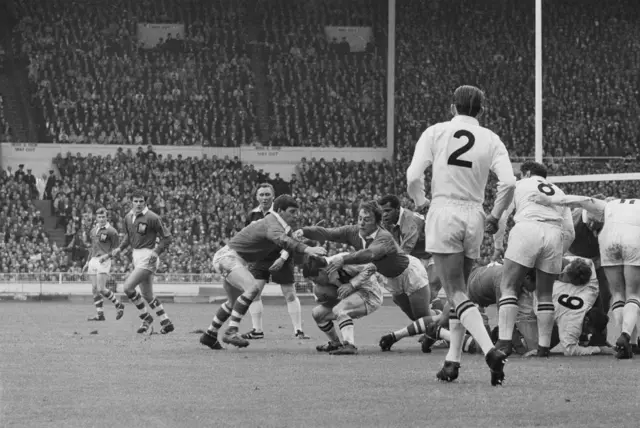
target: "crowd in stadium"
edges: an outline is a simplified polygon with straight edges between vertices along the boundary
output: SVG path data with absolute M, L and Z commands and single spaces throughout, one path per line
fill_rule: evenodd
M 337 0 L 298 2 L 292 0 L 215 2 L 138 1 L 90 2 L 16 0 L 19 22 L 14 32 L 14 52 L 27 59 L 33 99 L 43 116 L 48 138 L 53 142 L 98 143 L 139 146 L 156 145 L 196 145 L 231 146 L 262 143 L 283 146 L 385 146 L 387 15 L 386 1 L 360 0 L 345 5 Z M 482 121 L 503 138 L 512 156 L 532 156 L 534 136 L 533 64 L 534 54 L 533 9 L 517 1 L 456 2 L 411 0 L 396 3 L 396 162 L 371 163 L 313 159 L 302 161 L 292 182 L 274 182 L 278 193 L 289 191 L 301 201 L 304 225 L 323 219 L 330 225 L 349 223 L 359 201 L 392 193 L 405 194 L 405 171 L 417 137 L 429 124 L 446 119 L 451 90 L 464 80 L 476 82 L 489 94 L 489 107 Z M 80 270 L 85 252 L 90 211 L 100 205 L 110 208 L 112 224 L 121 230 L 121 215 L 127 211 L 127 188 L 149 182 L 159 189 L 151 195 L 150 207 L 163 215 L 176 238 L 168 254 L 162 258 L 161 272 L 211 273 L 210 256 L 244 224 L 244 216 L 255 204 L 254 185 L 269 178 L 234 159 L 187 159 L 158 156 L 150 149 L 121 150 L 114 157 L 61 157 L 54 160 L 57 170 L 54 187 L 39 184 L 39 198 L 52 199 L 54 212 L 67 235 L 65 246 L 52 245 L 41 229 L 39 215 L 30 201 L 35 186 L 3 173 L 0 190 L 11 201 L 0 214 L 3 249 L 19 248 L 11 257 L 2 257 L 1 272 L 66 271 Z M 545 54 L 557 59 L 545 63 L 545 146 L 548 156 L 635 156 L 640 135 L 636 63 L 626 52 L 639 47 L 630 28 L 639 12 L 632 2 L 619 2 L 617 8 L 604 8 L 595 0 L 582 1 L 582 16 L 566 21 L 564 8 L 576 1 L 562 0 L 545 11 Z M 166 41 L 155 49 L 140 49 L 135 38 L 137 22 L 185 22 L 185 36 Z M 339 43 L 327 43 L 324 25 L 373 25 L 374 37 L 363 52 L 350 52 Z M 634 171 L 634 161 L 573 161 L 556 159 L 548 163 L 551 175 Z M 567 192 L 629 196 L 634 182 L 595 182 L 563 185 Z M 8 140 L 10 126 L 5 122 L 0 98 L 0 138 Z M 122 256 L 116 272 L 128 271 L 128 259 Z M 471 10 L 483 20 L 465 20 Z M 486 205 L 494 203 L 489 189 Z M 490 256 L 488 244 L 482 257 Z

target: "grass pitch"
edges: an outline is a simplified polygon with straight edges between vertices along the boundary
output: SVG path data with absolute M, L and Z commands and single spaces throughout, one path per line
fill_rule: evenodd
M 303 306 L 305 330 L 312 340 L 294 340 L 284 301 L 265 307 L 266 339 L 252 342 L 249 348 L 212 351 L 198 344 L 198 336 L 190 331 L 207 328 L 216 305 L 194 304 L 164 304 L 177 329 L 169 335 L 140 336 L 134 332 L 139 323 L 134 306 L 128 304 L 124 319 L 115 322 L 113 308 L 105 304 L 107 321 L 95 323 L 84 321 L 93 311 L 91 304 L 51 303 L 0 303 L 0 427 L 203 427 L 224 426 L 241 427 L 531 427 L 640 427 L 640 393 L 637 386 L 640 375 L 638 360 L 618 361 L 611 356 L 569 358 L 560 356 L 542 360 L 511 357 L 506 368 L 506 385 L 492 388 L 483 357 L 464 355 L 460 380 L 449 385 L 437 382 L 434 375 L 444 361 L 445 349 L 422 355 L 416 338 L 408 338 L 395 345 L 392 352 L 382 354 L 377 345 L 380 335 L 408 324 L 405 316 L 393 306 L 385 306 L 371 316 L 356 322 L 356 338 L 361 353 L 357 356 L 331 356 L 315 352 L 315 345 L 326 340 L 310 318 L 310 305 Z M 241 329 L 251 325 L 248 315 Z

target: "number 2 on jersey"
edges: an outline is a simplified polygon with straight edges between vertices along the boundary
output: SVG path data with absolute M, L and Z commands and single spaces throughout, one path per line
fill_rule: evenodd
M 467 138 L 467 143 L 463 146 L 452 153 L 451 154 L 448 159 L 448 165 L 457 166 L 467 168 L 472 168 L 472 163 L 473 162 L 459 159 L 459 157 L 467 152 L 474 146 L 475 142 L 475 137 L 470 131 L 466 130 L 459 130 L 454 133 L 453 137 L 459 140 L 462 136 Z
M 563 294 L 558 297 L 558 303 L 563 306 L 569 309 L 574 310 L 578 310 L 584 306 L 584 301 L 580 297 L 574 296 L 570 296 L 567 294 Z

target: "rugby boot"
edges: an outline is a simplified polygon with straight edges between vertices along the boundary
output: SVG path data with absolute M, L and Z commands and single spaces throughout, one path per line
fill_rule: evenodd
M 241 335 L 242 339 L 253 340 L 264 339 L 264 332 L 260 331 L 259 333 L 255 328 L 250 331 Z
M 305 334 L 302 330 L 297 330 L 297 331 L 294 336 L 296 339 L 305 340 L 310 339 L 310 337 L 306 335 Z
M 124 313 L 124 309 L 125 307 L 123 303 L 121 303 L 115 308 L 117 309 L 116 318 L 114 319 L 119 320 L 123 317 Z
M 217 333 L 214 333 L 206 332 L 201 335 L 200 339 L 200 343 L 208 347 L 213 350 L 224 350 L 224 349 L 218 340 L 217 335 Z
M 346 342 L 339 348 L 329 352 L 330 355 L 355 355 L 359 352 L 358 351 L 356 346 L 348 342 Z
M 616 342 L 616 351 L 615 358 L 620 359 L 632 359 L 633 355 L 632 347 L 629 334 L 623 332 L 619 337 Z
M 340 342 L 328 341 L 330 342 L 320 345 L 316 346 L 316 350 L 319 352 L 326 352 L 328 353 L 338 349 L 342 347 L 343 346 Z
M 538 345 L 537 353 L 536 356 L 542 358 L 549 358 L 550 356 L 550 349 L 551 348 Z
M 507 359 L 507 355 L 505 353 L 494 347 L 485 355 L 485 360 L 490 369 L 491 373 L 491 382 L 492 386 L 502 385 L 505 377 L 504 370 L 505 363 Z
M 421 343 L 421 348 L 423 353 L 431 353 L 432 348 L 438 339 L 439 333 L 441 327 L 437 323 L 433 322 L 426 326 L 426 331 L 422 338 Z
M 94 316 L 90 317 L 87 318 L 87 321 L 105 321 L 106 319 L 104 315 L 104 313 L 99 313 Z
M 160 333 L 163 334 L 167 334 L 175 330 L 175 328 L 173 324 L 169 319 L 164 319 L 166 320 L 161 321 L 161 328 Z
M 153 326 L 152 328 L 153 319 L 151 315 L 147 315 L 147 316 L 143 321 L 141 325 L 138 329 L 137 332 L 138 334 L 142 334 L 146 333 L 151 334 L 153 333 Z
M 394 335 L 391 333 L 385 335 L 380 339 L 379 344 L 380 347 L 383 352 L 390 351 L 393 345 L 396 341 Z
M 233 345 L 239 348 L 243 348 L 249 346 L 249 341 L 241 336 L 238 332 L 236 328 L 232 330 L 227 330 L 223 336 L 222 342 Z
M 452 382 L 456 380 L 459 376 L 460 362 L 445 361 L 443 367 L 437 372 L 436 376 L 438 380 L 445 382 Z
M 500 340 L 499 338 L 495 344 L 495 348 L 503 353 L 508 357 L 509 356 L 513 353 L 513 344 L 511 340 Z

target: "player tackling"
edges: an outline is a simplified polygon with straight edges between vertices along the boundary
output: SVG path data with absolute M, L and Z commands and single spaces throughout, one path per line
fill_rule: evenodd
M 483 113 L 484 93 L 474 86 L 461 86 L 455 90 L 451 110 L 454 117 L 451 121 L 436 124 L 428 128 L 421 136 L 417 143 L 412 161 L 407 171 L 407 190 L 419 211 L 426 209 L 430 205 L 425 193 L 424 173 L 429 166 L 433 166 L 433 175 L 431 184 L 432 200 L 426 220 L 425 233 L 425 250 L 433 254 L 436 268 L 452 308 L 450 316 L 451 343 L 443 367 L 437 374 L 438 379 L 449 382 L 458 379 L 465 329 L 470 332 L 482 349 L 491 372 L 491 385 L 501 385 L 504 379 L 505 354 L 495 348 L 485 327 L 480 312 L 466 294 L 466 284 L 475 259 L 479 257 L 485 229 L 485 215 L 483 207 L 486 186 L 491 170 L 497 175 L 499 180 L 497 197 L 492 212 L 486 219 L 487 231 L 496 233 L 498 220 L 511 201 L 516 180 L 506 148 L 498 136 L 490 130 L 479 125 L 477 118 Z

